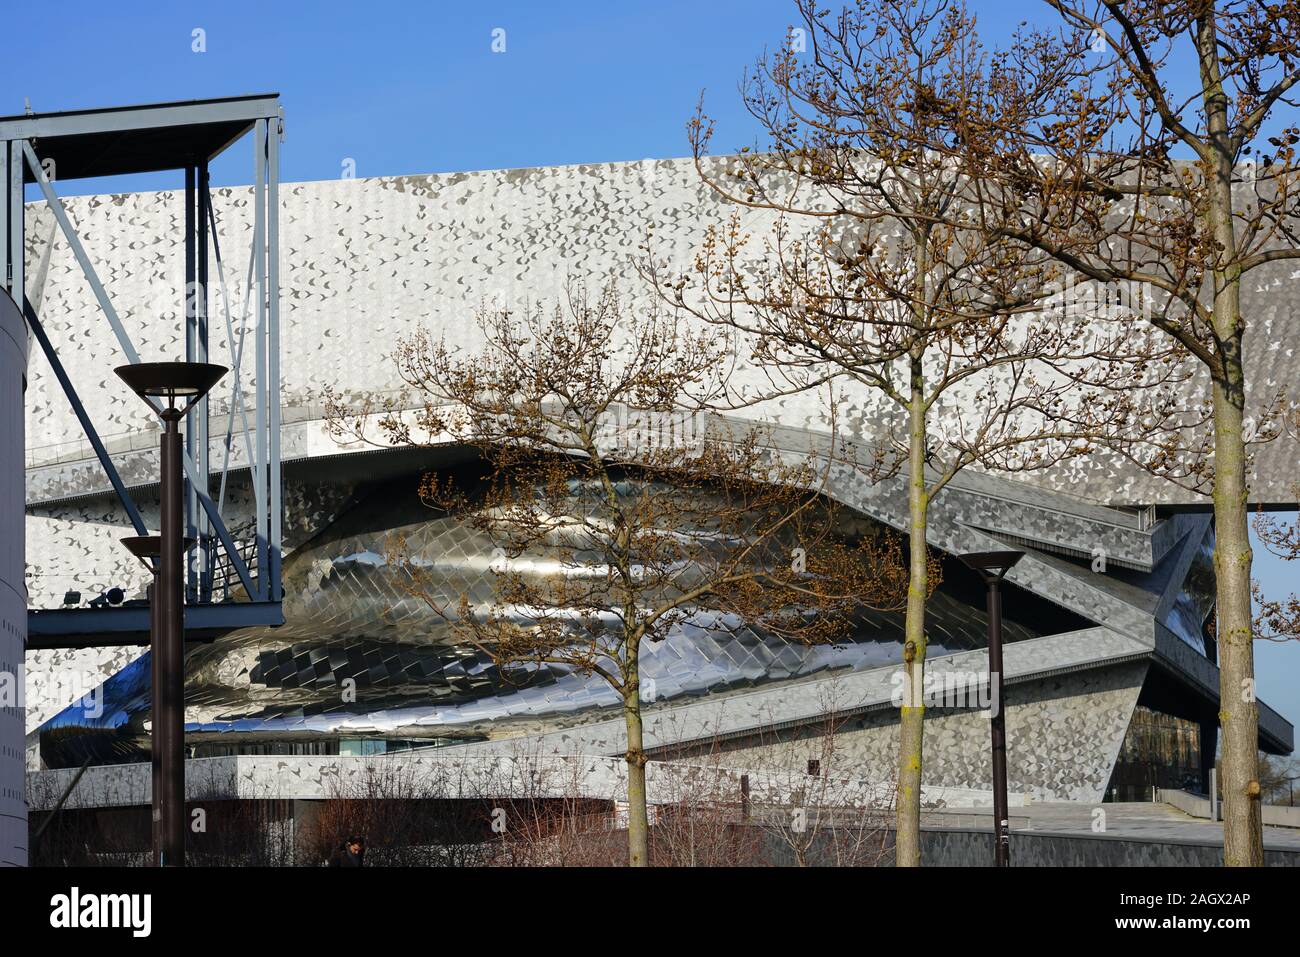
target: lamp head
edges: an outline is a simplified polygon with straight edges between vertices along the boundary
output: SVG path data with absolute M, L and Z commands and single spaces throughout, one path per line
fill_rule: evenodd
M 1007 550 L 1003 551 L 978 552 L 961 554 L 957 556 L 961 561 L 982 575 L 987 583 L 991 579 L 1001 580 L 1014 565 L 1026 554 L 1022 551 Z
M 161 536 L 156 535 L 126 537 L 121 539 L 122 544 L 138 559 L 148 567 L 150 562 L 157 560 L 161 557 Z M 188 552 L 196 543 L 196 538 L 189 536 L 185 536 L 182 541 L 182 552 Z
M 115 368 L 115 373 L 138 395 L 147 401 L 153 398 L 166 399 L 168 409 L 183 403 L 183 409 L 187 409 L 210 391 L 228 370 L 223 366 L 207 363 L 174 361 L 166 362 L 133 363 Z

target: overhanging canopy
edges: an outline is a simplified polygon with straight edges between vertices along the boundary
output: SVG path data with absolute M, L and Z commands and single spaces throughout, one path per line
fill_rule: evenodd
M 258 119 L 279 118 L 278 94 L 270 93 L 225 98 L 0 117 L 0 140 L 33 140 L 43 161 L 53 161 L 54 179 L 63 180 L 180 169 L 210 160 L 251 129 Z M 25 182 L 36 182 L 30 170 L 26 171 Z

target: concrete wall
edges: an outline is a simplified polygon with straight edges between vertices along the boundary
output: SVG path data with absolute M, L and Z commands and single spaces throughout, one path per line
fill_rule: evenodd
M 1014 832 L 1010 836 L 1010 858 L 1013 866 L 1159 867 L 1218 867 L 1223 864 L 1222 845 L 1177 841 L 1139 841 L 1113 837 Z M 950 867 L 987 866 L 993 859 L 993 834 L 989 831 L 935 829 L 923 831 L 922 840 L 922 861 L 925 866 Z M 1271 849 L 1265 851 L 1265 866 L 1300 866 L 1300 851 Z
M 1147 667 L 1146 662 L 1134 662 L 1110 668 L 1086 670 L 1010 685 L 1007 690 L 1008 786 L 1037 800 L 1100 802 L 1136 702 Z M 775 763 L 797 768 L 816 758 L 832 775 L 853 767 L 854 773 L 875 780 L 894 780 L 897 764 L 897 710 L 890 708 L 847 719 L 835 730 L 830 754 L 824 725 L 732 741 L 725 746 L 727 764 L 757 768 Z M 927 707 L 925 739 L 926 785 L 987 791 L 992 786 L 988 756 L 990 730 L 986 712 Z
M 27 344 L 27 332 L 20 313 L 10 297 L 0 291 L 0 865 L 21 866 L 27 863 L 27 817 L 23 780 L 25 760 L 23 696 L 24 682 L 24 649 L 26 634 L 26 590 L 24 582 L 24 438 L 23 407 Z
M 1207 819 L 1211 818 L 1211 805 L 1208 797 L 1199 796 L 1183 790 L 1157 789 L 1155 799 L 1173 806 L 1191 816 Z
M 1157 793 L 1157 799 L 1174 806 L 1193 817 L 1209 819 L 1212 813 L 1209 799 L 1180 790 L 1161 789 Z M 1280 805 L 1265 805 L 1261 808 L 1262 824 L 1270 826 L 1291 827 L 1300 828 L 1300 807 L 1295 807 Z M 1218 817 L 1222 817 L 1222 809 L 1220 805 Z
M 227 756 L 186 761 L 187 800 L 319 800 L 363 797 L 445 799 L 578 797 L 626 801 L 627 769 L 624 758 L 598 755 L 547 755 L 523 751 L 514 755 L 454 754 L 452 748 L 381 756 Z M 770 766 L 750 768 L 706 762 L 696 764 L 653 761 L 647 764 L 647 793 L 650 804 L 739 800 L 745 786 L 755 806 L 815 804 L 820 807 L 891 808 L 893 789 L 878 782 L 831 775 L 811 778 L 803 771 Z M 78 781 L 63 803 L 66 808 L 105 808 L 147 805 L 151 798 L 150 765 L 142 764 L 91 766 L 77 779 L 77 769 L 35 771 L 28 776 L 28 798 L 33 811 L 52 809 L 74 780 Z M 990 791 L 926 786 L 923 791 L 924 802 L 967 808 L 991 806 Z M 1007 797 L 1010 807 L 1024 807 L 1025 795 L 1011 791 Z

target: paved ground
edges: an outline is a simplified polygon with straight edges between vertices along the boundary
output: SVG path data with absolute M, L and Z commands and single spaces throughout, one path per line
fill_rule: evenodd
M 1222 824 L 1192 817 L 1169 805 L 1161 803 L 1108 803 L 1099 805 L 1072 803 L 1036 803 L 1011 809 L 1011 829 L 1058 833 L 1093 834 L 1093 809 L 1100 806 L 1105 812 L 1105 833 L 1110 836 L 1149 841 L 1187 841 L 1222 844 Z M 926 812 L 927 824 L 943 825 L 951 818 L 953 827 L 991 827 L 991 811 L 986 808 L 950 808 L 940 812 Z M 1265 847 L 1300 850 L 1300 828 L 1264 827 Z

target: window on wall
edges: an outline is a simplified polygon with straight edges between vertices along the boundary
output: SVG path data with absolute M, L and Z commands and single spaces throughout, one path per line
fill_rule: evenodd
M 384 739 L 362 738 L 339 738 L 339 754 L 343 756 L 367 756 L 387 753 L 387 743 Z

